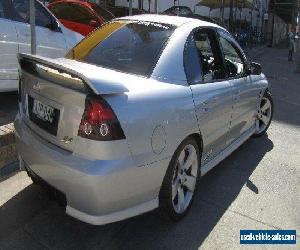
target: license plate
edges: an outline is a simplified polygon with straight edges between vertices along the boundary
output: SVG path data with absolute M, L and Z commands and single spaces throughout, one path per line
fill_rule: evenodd
M 35 99 L 34 99 L 32 112 L 40 119 L 43 121 L 48 122 L 51 124 L 52 124 L 54 120 L 55 110 L 55 109 Z
M 60 110 L 46 104 L 28 95 L 28 113 L 30 120 L 40 127 L 53 135 L 57 136 L 58 125 L 60 114 Z

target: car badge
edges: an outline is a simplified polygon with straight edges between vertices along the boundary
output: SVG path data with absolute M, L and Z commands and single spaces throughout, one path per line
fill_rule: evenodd
M 64 138 L 59 141 L 66 143 L 64 144 L 70 144 L 73 140 L 74 139 L 67 136 L 64 137 Z

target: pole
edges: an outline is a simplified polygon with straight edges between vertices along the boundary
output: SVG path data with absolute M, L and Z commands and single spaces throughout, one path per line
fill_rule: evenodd
M 239 25 L 239 33 L 241 33 L 242 27 L 242 13 L 244 6 L 244 0 L 243 0 L 240 10 L 240 18 L 239 22 L 240 20 Z
M 129 0 L 129 16 L 132 16 L 132 1 L 134 0 Z
M 155 13 L 158 14 L 158 0 L 155 0 Z
M 296 51 L 296 72 L 300 73 L 300 36 L 299 38 L 300 34 L 300 0 L 298 0 L 298 18 L 297 16 L 298 20 L 298 45 Z
M 36 53 L 36 37 L 35 20 L 35 0 L 30 0 L 30 22 L 31 38 L 31 54 L 35 55 Z
M 234 32 L 237 33 L 237 14 L 238 4 L 238 0 L 235 0 L 235 6 L 234 21 Z
M 222 9 L 221 22 L 222 26 L 224 26 L 224 0 L 222 0 Z
M 233 30 L 233 0 L 230 0 L 230 6 L 229 21 L 229 30 L 232 34 Z

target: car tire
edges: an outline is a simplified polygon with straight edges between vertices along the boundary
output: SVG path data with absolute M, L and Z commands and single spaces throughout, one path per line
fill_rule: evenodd
M 200 151 L 197 142 L 191 137 L 187 137 L 180 145 L 175 152 L 171 160 L 165 175 L 160 192 L 159 197 L 159 209 L 162 215 L 166 216 L 173 221 L 177 221 L 183 218 L 188 212 L 192 204 L 199 181 L 200 173 Z
M 256 138 L 264 135 L 268 129 L 271 123 L 273 116 L 273 114 L 274 106 L 272 97 L 269 91 L 266 91 L 262 98 L 259 108 L 258 112 L 257 113 L 257 117 L 255 122 L 256 130 L 252 137 Z

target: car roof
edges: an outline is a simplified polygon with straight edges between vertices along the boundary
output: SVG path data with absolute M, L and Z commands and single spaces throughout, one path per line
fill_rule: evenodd
M 223 28 L 213 23 L 200 20 L 194 18 L 177 16 L 173 16 L 154 14 L 144 14 L 140 15 L 128 16 L 126 17 L 118 18 L 118 20 L 131 20 L 140 21 L 151 22 L 167 24 L 172 25 L 179 27 L 185 24 L 189 23 L 193 26 L 217 27 L 218 27 L 222 29 L 224 29 Z

